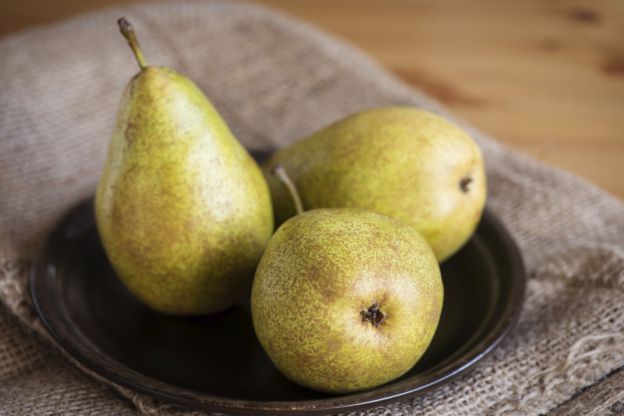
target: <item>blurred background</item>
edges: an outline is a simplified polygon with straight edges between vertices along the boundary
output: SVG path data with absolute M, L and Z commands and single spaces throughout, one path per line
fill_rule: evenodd
M 550 164 L 567 169 L 593 182 L 624 200 L 624 1 L 618 0 L 523 0 L 444 0 L 257 0 L 261 3 L 314 24 L 362 49 L 406 82 L 432 95 L 461 117 L 507 144 Z M 0 36 L 109 6 L 149 0 L 23 0 L 0 2 Z

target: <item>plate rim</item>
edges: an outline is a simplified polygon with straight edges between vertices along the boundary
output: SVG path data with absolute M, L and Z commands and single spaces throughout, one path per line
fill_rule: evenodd
M 86 204 L 92 204 L 92 198 L 87 198 L 72 206 L 52 228 L 33 264 L 29 280 L 29 290 L 33 305 L 39 318 L 57 346 L 82 370 L 112 387 L 119 386 L 181 408 L 238 414 L 290 414 L 309 415 L 340 411 L 351 411 L 380 405 L 395 401 L 419 396 L 473 368 L 502 342 L 512 330 L 517 322 L 524 302 L 527 279 L 525 265 L 518 245 L 497 216 L 488 207 L 484 210 L 481 220 L 494 230 L 503 250 L 508 256 L 510 274 L 509 303 L 505 305 L 499 317 L 490 317 L 488 323 L 496 322 L 469 350 L 463 352 L 461 360 L 448 363 L 440 368 L 435 368 L 415 379 L 400 380 L 398 385 L 387 384 L 371 389 L 346 395 L 339 395 L 320 399 L 287 401 L 271 401 L 236 399 L 221 397 L 180 387 L 140 373 L 103 352 L 69 317 L 69 312 L 63 308 L 62 313 L 50 320 L 45 310 L 54 295 L 41 296 L 39 286 L 49 287 L 50 280 L 56 279 L 56 275 L 48 270 L 42 270 L 47 264 L 46 259 L 51 256 L 49 248 L 56 235 L 79 208 Z M 75 345 L 54 323 L 54 319 L 65 322 L 65 329 L 70 328 L 85 345 Z M 84 347 L 90 348 L 89 353 L 85 353 Z M 131 375 L 130 380 L 123 375 Z

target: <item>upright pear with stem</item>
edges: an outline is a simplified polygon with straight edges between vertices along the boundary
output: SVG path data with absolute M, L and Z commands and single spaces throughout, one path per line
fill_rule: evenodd
M 118 23 L 140 66 L 140 72 L 132 78 L 122 97 L 106 164 L 99 182 L 95 202 L 97 226 L 105 250 L 112 265 L 129 290 L 154 310 L 175 315 L 191 315 L 217 312 L 233 305 L 249 285 L 256 265 L 273 230 L 271 201 L 267 185 L 258 166 L 233 135 L 217 111 L 200 90 L 188 79 L 172 69 L 149 65 L 138 43 L 132 26 L 123 18 Z
M 433 251 L 422 237 L 411 227 L 395 219 L 377 213 L 351 208 L 317 209 L 305 212 L 295 187 L 282 166 L 276 166 L 272 171 L 292 199 L 298 214 L 282 224 L 271 239 L 257 269 L 252 289 L 251 304 L 254 328 L 261 344 L 274 364 L 286 377 L 306 387 L 330 393 L 346 393 L 374 387 L 401 376 L 415 364 L 427 349 L 438 325 L 443 299 L 443 289 L 439 266 Z

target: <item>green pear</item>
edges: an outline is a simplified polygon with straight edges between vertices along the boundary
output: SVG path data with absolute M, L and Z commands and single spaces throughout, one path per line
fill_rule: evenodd
M 462 130 L 445 119 L 430 112 L 414 108 L 397 106 L 374 109 L 349 116 L 276 153 L 267 163 L 266 172 L 279 164 L 285 167 L 299 190 L 304 205 L 308 208 L 326 208 L 349 207 L 370 210 L 393 217 L 413 226 L 430 244 L 439 261 L 445 260 L 458 250 L 472 235 L 480 219 L 486 199 L 486 180 L 481 152 L 476 143 Z M 292 203 L 281 185 L 269 176 L 269 180 L 277 222 L 281 223 L 294 214 Z
M 289 379 L 308 388 L 331 393 L 345 393 L 371 388 L 390 381 L 406 373 L 421 357 L 429 345 L 439 321 L 443 300 L 443 288 L 437 259 L 425 240 L 412 228 L 397 220 L 384 215 L 359 209 L 337 208 L 311 210 L 291 218 L 281 225 L 270 241 L 256 271 L 252 289 L 251 306 L 254 327 L 260 343 L 276 367 Z
M 120 278 L 130 291 L 155 311 L 175 315 L 191 315 L 213 313 L 233 305 L 250 286 L 255 268 L 273 231 L 273 215 L 268 187 L 259 167 L 231 133 L 223 119 L 199 89 L 188 79 L 172 69 L 149 66 L 138 45 L 133 29 L 125 19 L 120 19 L 119 24 L 141 67 L 140 72 L 132 78 L 122 97 L 106 163 L 97 188 L 95 207 L 97 227 L 108 258 Z

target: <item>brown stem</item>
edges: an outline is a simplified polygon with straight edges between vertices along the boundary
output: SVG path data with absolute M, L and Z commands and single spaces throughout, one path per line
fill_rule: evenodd
M 118 24 L 121 32 L 124 37 L 127 41 L 135 56 L 139 65 L 142 70 L 148 67 L 150 65 L 145 58 L 138 42 L 136 35 L 132 26 L 124 17 L 123 17 L 118 20 Z
M 294 184 L 288 175 L 286 171 L 282 165 L 277 165 L 271 172 L 285 185 L 289 192 L 294 204 L 297 215 L 302 214 L 304 210 L 302 202 L 298 192 Z

